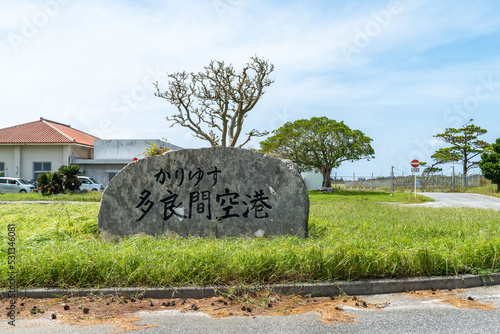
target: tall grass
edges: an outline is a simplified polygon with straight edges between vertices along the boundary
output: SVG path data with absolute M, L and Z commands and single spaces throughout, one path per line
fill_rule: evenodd
M 491 184 L 483 186 L 480 187 L 462 188 L 460 190 L 465 192 L 482 194 L 491 196 L 498 197 L 500 198 L 500 193 L 497 193 L 497 185 L 495 184 Z
M 184 238 L 164 239 L 147 236 L 132 236 L 120 242 L 102 242 L 97 224 L 98 203 L 78 204 L 57 203 L 45 205 L 0 205 L 1 228 L 0 233 L 0 258 L 7 258 L 7 224 L 15 222 L 17 230 L 18 283 L 20 287 L 54 287 L 163 286 L 290 282 L 307 282 L 351 279 L 462 274 L 489 271 L 499 271 L 500 249 L 500 212 L 489 210 L 409 207 L 384 205 L 365 201 L 312 204 L 310 212 L 310 238 L 304 239 L 288 236 L 271 238 L 243 239 Z M 7 261 L 0 261 L 0 287 L 7 287 Z

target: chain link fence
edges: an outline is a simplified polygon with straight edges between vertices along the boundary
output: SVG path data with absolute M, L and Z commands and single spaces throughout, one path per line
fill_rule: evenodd
M 416 185 L 417 191 L 425 192 L 446 191 L 454 191 L 455 189 L 467 187 L 477 187 L 486 185 L 491 182 L 487 180 L 480 174 L 470 174 L 466 176 L 460 175 L 435 175 L 425 176 L 419 175 L 383 176 L 357 176 L 354 174 L 351 176 L 336 176 L 332 178 L 332 188 L 336 189 L 357 190 L 379 190 L 402 191 L 413 191 L 415 186 L 415 176 L 416 178 Z

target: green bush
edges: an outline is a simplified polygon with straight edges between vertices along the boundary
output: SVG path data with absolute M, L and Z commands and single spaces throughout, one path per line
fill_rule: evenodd
M 72 191 L 79 190 L 82 183 L 78 178 L 77 176 L 81 174 L 81 172 L 78 166 L 74 165 L 61 165 L 58 171 L 62 176 L 62 186 L 65 192 L 66 191 Z
M 38 186 L 37 190 L 41 191 L 42 194 L 46 194 L 48 195 L 53 194 L 57 194 L 63 191 L 62 179 L 63 181 L 62 175 L 58 172 L 54 172 L 52 173 L 44 173 L 40 174 L 37 180 Z

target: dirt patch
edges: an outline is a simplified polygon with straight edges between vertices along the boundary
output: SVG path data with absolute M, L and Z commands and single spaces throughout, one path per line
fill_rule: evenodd
M 309 312 L 314 312 L 319 314 L 323 322 L 330 324 L 350 322 L 356 321 L 353 315 L 346 314 L 343 310 L 344 305 L 362 309 L 370 309 L 374 310 L 383 308 L 384 305 L 368 303 L 357 297 L 340 296 L 320 297 L 310 297 L 270 294 L 266 292 L 262 292 L 256 294 L 248 295 L 232 299 L 211 298 L 206 300 L 206 304 L 202 308 L 203 312 L 215 318 L 219 318 L 231 316 L 284 316 L 301 314 Z
M 492 301 L 485 302 L 479 301 L 471 297 L 463 297 L 456 294 L 468 292 L 463 289 L 457 289 L 455 290 L 430 290 L 414 291 L 405 293 L 410 296 L 427 300 L 438 300 L 443 303 L 459 308 L 465 308 L 487 310 L 493 310 L 497 309 Z
M 314 312 L 319 314 L 323 322 L 330 324 L 352 322 L 356 321 L 355 316 L 344 313 L 343 306 L 350 306 L 355 308 L 376 310 L 386 307 L 382 304 L 376 304 L 368 303 L 356 297 L 338 296 L 323 297 L 319 298 L 298 296 L 289 296 L 261 292 L 238 297 L 217 297 L 202 299 L 151 299 L 133 298 L 121 296 L 60 298 L 52 299 L 40 299 L 18 298 L 16 306 L 16 319 L 26 319 L 41 320 L 52 319 L 57 322 L 79 327 L 94 325 L 111 325 L 115 327 L 117 333 L 121 333 L 148 328 L 157 326 L 137 324 L 141 319 L 133 314 L 142 311 L 176 310 L 182 313 L 191 312 L 202 312 L 214 318 L 220 318 L 236 316 L 250 317 L 263 316 L 283 316 Z M 1 298 L 0 303 L 2 311 L 0 319 L 7 320 L 9 300 Z
M 74 298 L 38 299 L 22 298 L 18 298 L 16 305 L 16 320 L 26 319 L 35 320 L 40 320 L 51 319 L 60 323 L 80 327 L 92 325 L 111 325 L 117 328 L 117 333 L 120 333 L 153 327 L 157 325 L 141 325 L 137 324 L 141 319 L 131 314 L 145 309 L 145 305 L 142 301 L 138 303 L 133 303 L 129 302 L 130 299 L 119 297 L 76 297 Z M 7 307 L 11 301 L 6 299 L 1 299 L 1 307 L 2 311 L 0 319 L 7 319 L 8 315 Z M 29 323 L 25 327 L 30 327 L 34 325 Z M 19 326 L 18 322 L 15 326 Z

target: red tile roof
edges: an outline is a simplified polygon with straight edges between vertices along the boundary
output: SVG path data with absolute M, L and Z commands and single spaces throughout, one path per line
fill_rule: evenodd
M 0 130 L 0 144 L 80 144 L 90 146 L 94 146 L 94 140 L 99 139 L 99 138 L 70 127 L 71 126 L 40 118 L 40 120 L 1 129 Z

